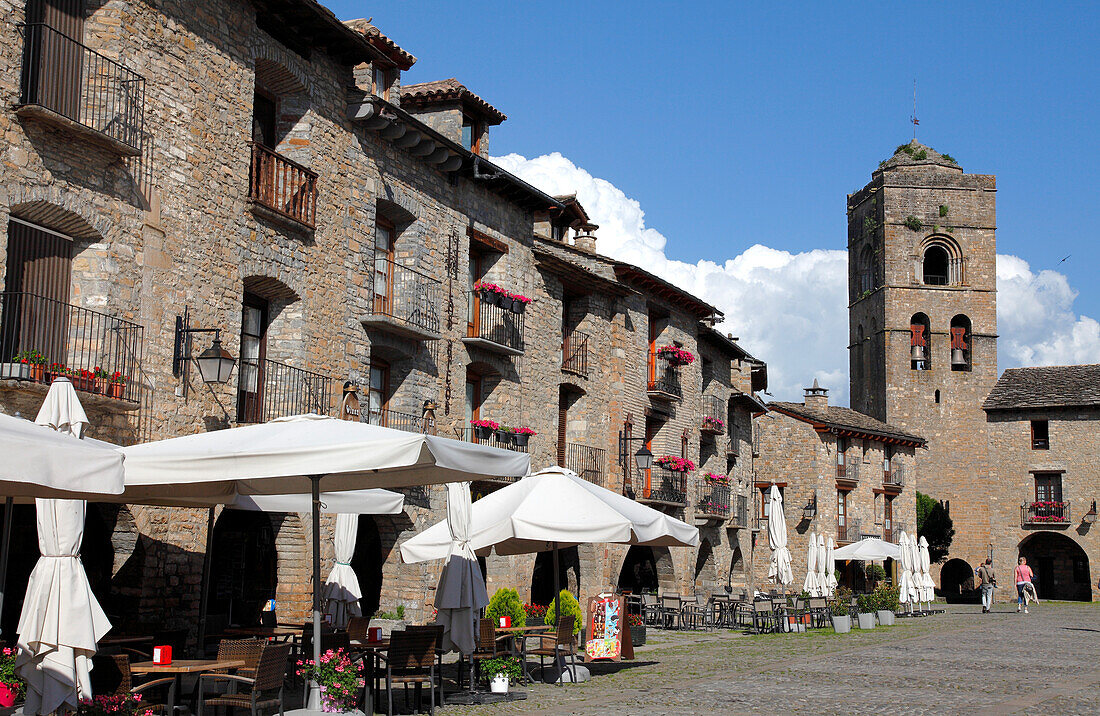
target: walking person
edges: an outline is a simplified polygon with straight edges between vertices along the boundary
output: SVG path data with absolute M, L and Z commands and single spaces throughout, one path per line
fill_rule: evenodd
M 992 607 L 994 591 L 996 584 L 996 579 L 992 564 L 992 558 L 987 558 L 983 564 L 977 570 L 982 603 L 982 613 L 989 613 Z
M 1025 588 L 1029 585 L 1034 589 L 1032 582 L 1034 577 L 1034 573 L 1028 565 L 1025 557 L 1020 556 L 1018 560 L 1018 564 L 1014 572 L 1015 582 L 1018 594 L 1018 601 L 1017 612 L 1019 613 L 1022 609 L 1025 614 L 1029 613 L 1025 601 Z

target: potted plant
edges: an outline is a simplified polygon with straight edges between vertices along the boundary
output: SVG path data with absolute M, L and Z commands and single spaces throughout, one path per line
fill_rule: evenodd
M 86 369 L 72 370 L 71 379 L 76 389 L 87 392 L 93 392 L 95 381 L 95 377 L 94 372 Z
M 524 604 L 523 606 L 526 616 L 528 622 L 535 624 L 543 623 L 548 606 L 535 604 Z
M 16 648 L 4 647 L 0 656 L 0 707 L 9 708 L 22 696 L 25 686 L 24 682 L 16 673 L 15 668 L 17 653 Z
M 895 616 L 899 606 L 899 601 L 900 591 L 898 587 L 881 584 L 875 590 L 877 616 L 879 624 L 883 626 L 893 626 L 895 623 Z
M 645 644 L 647 635 L 646 628 L 642 615 L 638 614 L 628 614 L 627 618 L 630 631 L 632 645 L 636 647 L 641 646 Z
M 108 377 L 107 393 L 108 397 L 119 399 L 123 397 L 124 388 L 126 380 L 120 371 L 116 371 Z
M 470 420 L 476 439 L 483 440 L 488 440 L 497 429 L 501 426 L 494 421 L 488 420 Z
M 504 312 L 511 312 L 513 309 L 514 301 L 511 294 L 503 292 L 498 294 L 497 299 L 497 303 Z
M 654 462 L 657 466 L 670 471 L 685 473 L 695 470 L 695 464 L 689 459 L 668 455 L 664 455 L 655 459 Z
M 531 299 L 520 294 L 509 294 L 512 301 L 511 309 L 513 313 L 519 314 L 523 314 L 527 306 L 531 301 Z
M 501 444 L 510 444 L 511 440 L 510 438 L 511 432 L 509 427 L 502 425 L 498 425 L 494 430 L 494 435 L 497 442 Z
M 323 711 L 328 712 L 352 712 L 357 708 L 359 690 L 363 684 L 362 674 L 363 660 L 353 661 L 342 648 L 334 650 L 330 649 L 321 655 L 319 664 L 315 664 L 312 659 L 299 660 L 296 674 L 304 679 L 315 679 L 320 686 Z
M 883 566 L 875 564 L 871 564 L 867 569 L 867 577 L 872 586 L 873 591 L 878 585 L 886 579 L 886 573 Z
M 491 693 L 508 693 L 510 685 L 518 683 L 522 677 L 522 669 L 518 657 L 502 656 L 485 660 L 481 665 L 481 677 L 483 682 L 488 682 Z
M 579 634 L 584 620 L 584 616 L 581 610 L 579 603 L 576 598 L 569 590 L 564 589 L 559 592 L 558 600 L 560 600 L 562 616 L 573 616 L 574 620 L 573 635 Z M 552 627 L 556 627 L 557 621 L 556 606 L 555 601 L 551 601 L 548 606 L 544 623 Z
M 704 476 L 705 481 L 712 484 L 725 486 L 729 484 L 729 480 L 728 475 L 712 473 L 706 473 Z
M 491 305 L 495 305 L 500 306 L 502 297 L 507 293 L 500 287 L 491 283 L 479 282 L 474 285 L 474 290 L 478 292 L 482 301 Z
M 702 431 L 718 434 L 722 433 L 724 430 L 724 421 L 720 418 L 713 416 L 705 416 L 703 420 Z
M 516 445 L 520 447 L 524 447 L 528 445 L 531 437 L 537 435 L 537 432 L 525 426 L 515 429 L 513 434 L 513 438 Z
M 674 345 L 665 345 L 657 349 L 656 353 L 658 358 L 665 360 L 669 366 L 676 367 L 689 365 L 694 362 L 695 357 L 691 352 Z
M 851 595 L 850 591 L 844 588 L 839 588 L 836 593 L 836 597 L 830 608 L 834 630 L 835 633 L 848 633 L 851 629 L 851 618 L 849 614 L 849 603 Z
M 485 617 L 498 623 L 502 617 L 510 617 L 511 627 L 524 627 L 527 623 L 527 613 L 517 591 L 509 588 L 500 588 L 492 596 L 485 612 Z M 516 632 L 517 636 L 522 632 Z
M 859 628 L 862 630 L 874 629 L 876 620 L 876 599 L 874 594 L 860 594 L 857 599 L 859 613 L 857 618 Z
M 58 377 L 67 376 L 68 372 L 64 364 L 54 362 L 49 365 L 45 372 L 44 378 L 46 383 L 52 383 L 54 379 Z
M 20 351 L 13 358 L 13 363 L 4 364 L 4 373 L 1 377 L 8 378 L 27 379 L 42 383 L 45 373 L 46 357 L 36 349 Z

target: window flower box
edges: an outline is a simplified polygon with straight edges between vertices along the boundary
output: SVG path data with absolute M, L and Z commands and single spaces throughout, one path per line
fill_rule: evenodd
M 527 446 L 531 437 L 537 435 L 537 432 L 525 426 L 514 430 L 512 437 L 515 444 L 520 447 Z
M 667 455 L 658 457 L 654 460 L 654 464 L 664 469 L 674 472 L 684 473 L 693 471 L 696 465 L 689 459 Z
M 730 484 L 729 479 L 727 475 L 711 473 L 705 473 L 704 478 L 708 483 L 727 486 Z
M 487 440 L 492 436 L 494 432 L 500 428 L 500 425 L 494 421 L 488 420 L 470 420 L 471 424 L 474 429 L 475 437 L 481 440 Z
M 725 426 L 725 422 L 720 418 L 713 416 L 704 416 L 702 424 L 702 429 L 703 431 L 715 434 L 720 434 L 724 432 Z
M 666 361 L 669 366 L 676 367 L 689 365 L 694 362 L 695 357 L 691 352 L 674 345 L 666 345 L 657 349 L 656 353 L 657 357 Z

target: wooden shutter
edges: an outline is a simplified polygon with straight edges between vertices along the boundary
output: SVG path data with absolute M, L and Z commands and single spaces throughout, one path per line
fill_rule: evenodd
M 565 466 L 566 458 L 566 441 L 568 416 L 567 399 L 567 395 L 562 392 L 559 396 L 558 423 L 557 462 L 559 466 Z
M 66 346 L 71 278 L 72 240 L 66 236 L 21 221 L 11 220 L 8 224 L 8 249 L 0 340 L 2 353 L 0 359 L 7 360 L 17 352 L 34 349 L 40 350 L 50 363 L 67 363 Z
M 82 49 L 77 43 L 82 43 L 84 24 L 83 0 L 28 0 L 26 16 L 28 23 L 42 23 L 48 28 L 32 28 L 27 51 L 35 53 L 27 64 L 37 69 L 30 80 L 31 101 L 49 108 L 71 119 L 81 122 L 80 107 L 82 64 Z

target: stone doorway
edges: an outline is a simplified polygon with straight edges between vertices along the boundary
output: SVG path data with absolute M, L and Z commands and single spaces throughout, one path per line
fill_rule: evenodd
M 1019 555 L 1026 558 L 1035 575 L 1035 588 L 1040 599 L 1092 601 L 1091 585 L 1092 581 L 1088 556 L 1078 543 L 1064 535 L 1052 532 L 1038 532 L 1027 537 L 1019 544 Z
M 374 615 L 379 609 L 383 578 L 383 560 L 380 535 L 377 524 L 373 516 L 365 514 L 359 516 L 355 550 L 351 563 L 352 568 L 356 575 L 361 590 L 360 607 L 363 615 L 369 617 Z
M 531 604 L 548 605 L 554 600 L 553 551 L 539 552 L 535 560 L 532 576 L 531 589 Z M 579 570 L 580 566 L 578 549 L 574 546 L 559 550 L 559 583 L 561 588 L 569 591 L 579 598 L 580 580 Z
M 632 546 L 628 551 L 621 568 L 617 584 L 620 590 L 629 591 L 633 593 L 665 591 L 672 593 L 676 593 L 675 575 L 670 553 L 667 547 L 648 547 Z
M 978 598 L 974 580 L 974 569 L 965 561 L 957 558 L 948 560 L 942 567 L 940 577 L 942 594 L 948 603 L 971 602 L 977 602 Z
M 222 511 L 215 524 L 211 546 L 211 578 L 208 588 L 208 614 L 222 615 L 232 624 L 247 626 L 259 625 L 261 612 L 268 600 L 276 597 L 277 571 L 277 553 L 271 519 L 268 513 L 226 509 Z M 281 606 L 276 604 L 276 615 Z

